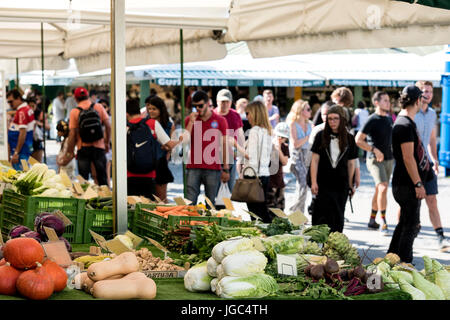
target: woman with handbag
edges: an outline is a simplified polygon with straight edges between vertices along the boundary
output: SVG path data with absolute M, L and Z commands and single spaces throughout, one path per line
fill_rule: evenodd
M 300 99 L 294 102 L 286 120 L 289 125 L 290 131 L 290 152 L 292 155 L 292 162 L 290 169 L 296 178 L 296 194 L 297 198 L 294 204 L 288 209 L 291 213 L 298 210 L 304 213 L 306 197 L 307 195 L 308 187 L 306 179 L 307 173 L 307 157 L 309 149 L 309 135 L 311 134 L 312 126 L 309 120 L 311 116 L 311 108 L 308 102 Z
M 251 126 L 248 137 L 245 143 L 245 149 L 240 146 L 235 142 L 234 143 L 239 153 L 241 153 L 244 159 L 244 163 L 243 168 L 233 190 L 231 200 L 243 202 L 247 202 L 247 206 L 249 211 L 259 216 L 264 223 L 270 223 L 275 215 L 268 210 L 267 199 L 269 180 L 272 171 L 276 174 L 278 168 L 269 168 L 271 163 L 272 141 L 272 128 L 270 124 L 267 110 L 264 104 L 260 101 L 253 101 L 247 105 L 246 110 L 247 118 Z M 278 160 L 275 164 L 278 165 Z
M 344 227 L 344 217 L 345 207 L 349 193 L 351 197 L 355 190 L 353 184 L 353 180 L 355 169 L 355 160 L 358 156 L 356 144 L 353 136 L 347 131 L 345 117 L 341 107 L 335 105 L 329 108 L 324 129 L 317 133 L 311 150 L 312 156 L 310 169 L 311 177 L 311 193 L 316 196 L 315 203 L 312 214 L 312 225 L 327 224 L 333 233 L 335 231 L 342 232 Z

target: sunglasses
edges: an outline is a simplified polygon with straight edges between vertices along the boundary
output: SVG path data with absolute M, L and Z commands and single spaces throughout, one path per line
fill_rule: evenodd
M 196 109 L 200 109 L 198 108 L 202 109 L 205 105 L 205 103 L 201 104 L 192 104 L 192 107 L 195 107 Z

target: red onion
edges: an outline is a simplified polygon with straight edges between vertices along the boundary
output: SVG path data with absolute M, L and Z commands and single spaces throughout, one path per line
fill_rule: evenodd
M 57 215 L 50 214 L 46 214 L 48 215 L 41 215 L 35 218 L 35 225 L 37 232 L 39 232 L 41 236 L 46 236 L 44 226 L 49 228 L 53 228 L 55 231 L 58 237 L 62 236 L 64 232 L 64 228 L 65 228 L 63 220 L 56 216 Z
M 21 234 L 31 231 L 28 227 L 21 225 L 17 225 L 19 226 L 15 226 L 10 230 L 9 235 L 9 236 L 11 239 L 15 238 L 20 237 Z
M 43 239 L 39 233 L 34 231 L 28 231 L 30 232 L 23 233 L 21 236 L 23 237 L 32 238 L 39 242 L 41 242 L 45 240 L 46 239 Z

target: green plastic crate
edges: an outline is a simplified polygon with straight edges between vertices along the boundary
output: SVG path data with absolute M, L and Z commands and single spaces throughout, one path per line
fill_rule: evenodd
M 170 216 L 165 218 L 142 209 L 154 210 L 157 205 L 153 204 L 143 204 L 137 203 L 134 216 L 132 232 L 137 235 L 142 236 L 146 236 L 158 241 L 162 240 L 164 233 L 169 227 L 173 228 L 185 226 L 190 226 L 191 221 L 205 221 L 211 223 L 216 223 L 220 225 L 220 218 L 216 217 L 198 217 Z
M 230 227 L 239 226 L 242 222 L 238 220 L 231 219 L 225 218 L 227 217 L 222 217 L 221 220 L 221 224 L 219 225 L 226 227 Z
M 2 202 L 3 206 L 3 213 L 1 219 L 1 230 L 3 235 L 7 235 L 12 227 L 16 225 L 24 225 L 32 229 L 34 228 L 34 221 L 36 216 L 43 212 L 52 212 L 59 209 L 73 224 L 67 226 L 63 235 L 70 243 L 83 243 L 83 237 L 85 199 L 68 198 L 46 197 L 39 197 L 25 196 L 17 193 L 11 189 L 4 189 Z
M 86 209 L 85 212 L 84 220 L 83 243 L 89 243 L 93 241 L 92 237 L 89 231 L 89 229 L 96 233 L 101 235 L 105 237 L 113 234 L 113 217 L 112 210 L 90 209 Z M 132 228 L 135 209 L 128 209 L 128 229 Z

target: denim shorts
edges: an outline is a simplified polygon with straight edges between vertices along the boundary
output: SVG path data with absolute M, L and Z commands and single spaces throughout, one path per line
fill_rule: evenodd
M 433 171 L 433 179 L 424 183 L 424 187 L 426 191 L 426 195 L 437 195 L 438 193 L 438 187 L 437 180 L 438 180 L 436 175 Z

